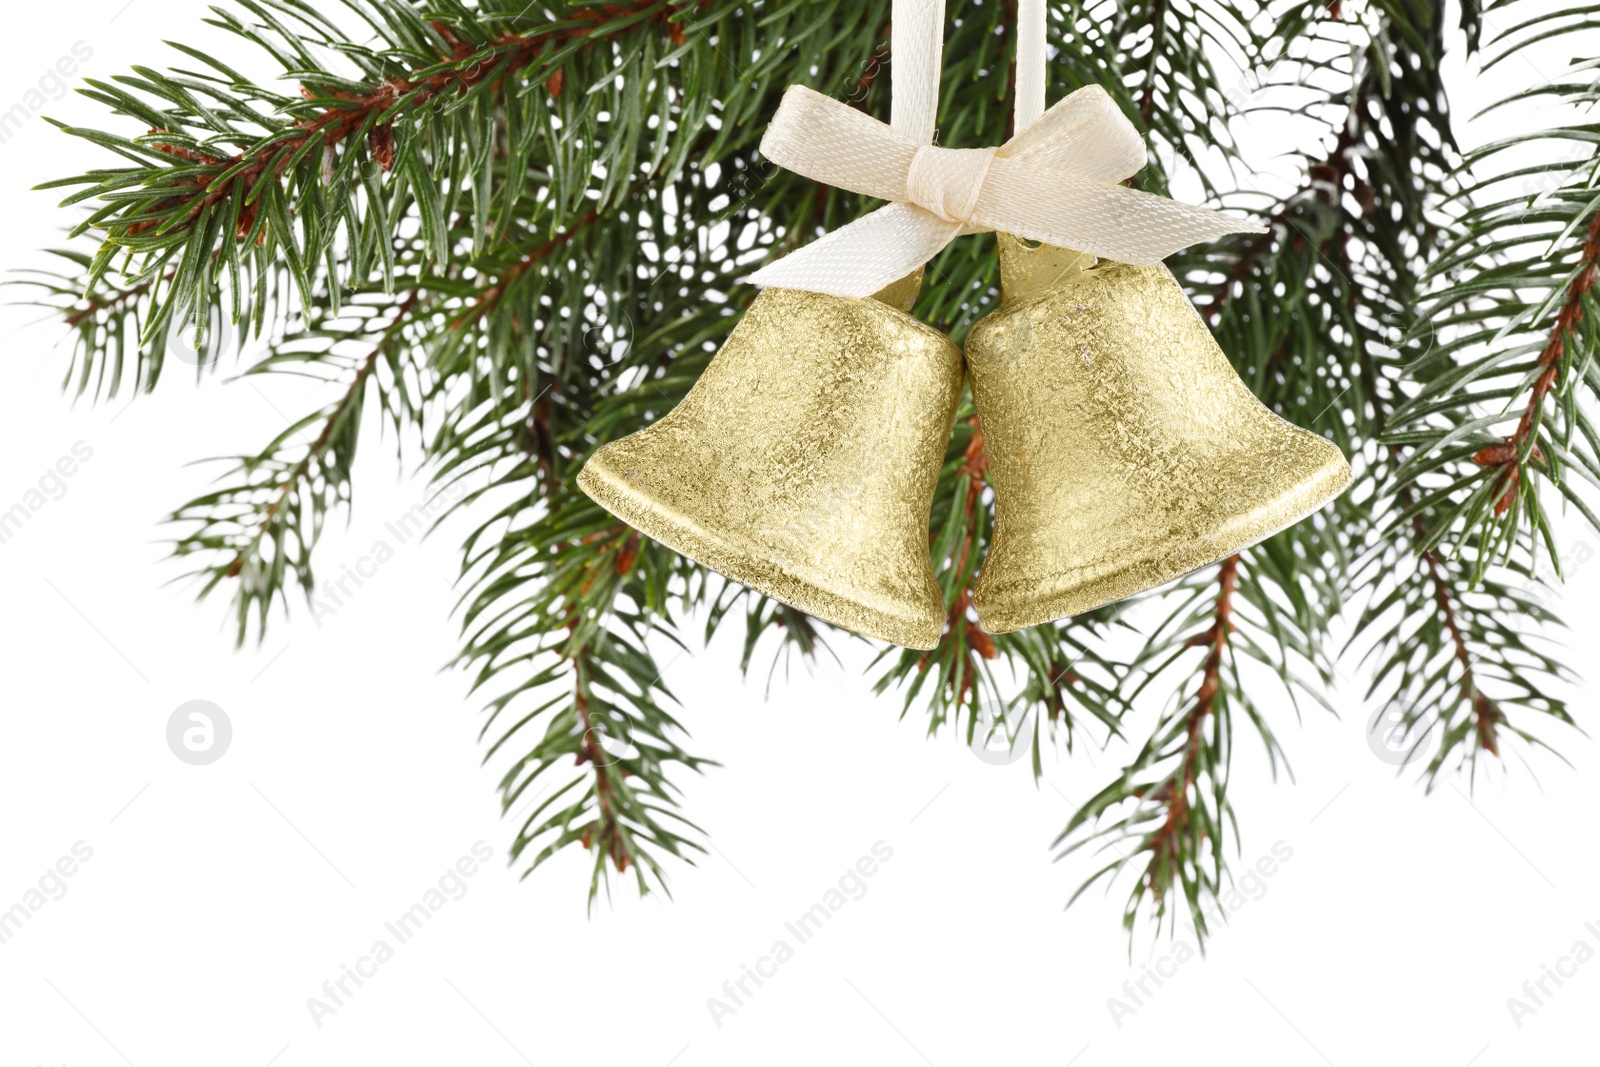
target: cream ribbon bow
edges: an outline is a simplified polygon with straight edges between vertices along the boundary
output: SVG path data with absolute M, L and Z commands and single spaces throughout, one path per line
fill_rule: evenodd
M 885 124 L 840 101 L 799 86 L 790 86 L 762 141 L 760 152 L 774 163 L 819 182 L 889 201 L 888 205 L 764 267 L 750 278 L 753 283 L 853 297 L 866 297 L 922 266 L 958 235 L 995 230 L 1125 263 L 1154 264 L 1184 247 L 1232 233 L 1263 231 L 1229 216 L 1120 185 L 1144 166 L 1146 153 L 1140 134 L 1102 87 L 1088 86 L 1067 96 L 1043 113 L 1044 0 L 1021 1 L 1016 135 L 997 149 L 945 149 L 931 144 L 944 4 L 896 0 L 893 26 L 894 126 Z

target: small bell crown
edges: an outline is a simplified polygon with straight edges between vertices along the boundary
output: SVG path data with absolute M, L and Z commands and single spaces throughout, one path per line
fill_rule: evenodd
M 579 474 L 578 486 L 602 506 L 647 536 L 732 579 L 810 614 L 861 634 L 915 648 L 932 649 L 942 632 L 946 613 L 930 560 L 929 514 L 963 382 L 962 352 L 948 338 L 906 314 L 920 282 L 920 272 L 872 298 L 859 300 L 779 288 L 764 289 L 679 407 L 645 429 L 599 448 Z
M 1002 306 L 971 329 L 965 351 L 995 496 L 995 536 L 976 583 L 974 605 L 983 629 L 1001 634 L 1077 614 L 1167 583 L 1289 527 L 1337 496 L 1350 483 L 1351 471 L 1340 451 L 1324 438 L 1291 425 L 1266 408 L 1242 382 L 1176 281 L 1164 266 L 1129 266 L 1047 246 L 1036 249 L 1001 234 Z

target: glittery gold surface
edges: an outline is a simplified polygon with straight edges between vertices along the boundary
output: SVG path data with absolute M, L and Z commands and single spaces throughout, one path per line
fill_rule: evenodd
M 948 338 L 878 299 L 854 300 L 793 290 L 767 289 L 762 292 L 683 402 L 652 426 L 597 450 L 577 479 L 583 491 L 639 531 L 708 567 L 816 617 L 871 637 L 924 650 L 935 646 L 946 614 L 929 555 L 929 515 L 962 384 L 962 353 Z
M 996 534 L 975 588 L 974 604 L 984 629 L 1003 633 L 1066 617 L 1164 584 L 1250 545 L 1305 517 L 1345 490 L 1351 471 L 1336 446 L 1273 415 L 1243 384 L 1167 268 L 1103 262 L 1087 269 L 1061 269 L 1073 254 L 1014 244 L 1002 250 L 1004 304 L 970 331 L 966 354 L 996 501 Z
M 1001 267 L 1002 281 L 1002 304 L 1011 304 L 1047 291 L 1065 280 L 1070 273 L 1095 266 L 1096 258 L 1091 254 L 1045 245 L 1031 245 L 1010 234 L 997 233 L 996 248 Z
M 920 292 L 924 272 L 922 268 L 918 269 L 905 277 L 887 286 L 875 294 L 873 298 L 895 309 L 909 313 Z

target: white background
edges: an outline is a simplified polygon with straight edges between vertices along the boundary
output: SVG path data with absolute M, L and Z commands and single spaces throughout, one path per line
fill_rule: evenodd
M 1267 699 L 1298 780 L 1272 783 L 1251 737 L 1241 734 L 1233 786 L 1243 834 L 1241 869 L 1282 842 L 1293 853 L 1213 941 L 1207 958 L 1187 961 L 1132 1014 L 1115 1021 L 1106 1002 L 1175 948 L 1142 932 L 1132 954 L 1119 924 L 1125 886 L 1061 907 L 1090 867 L 1087 858 L 1052 865 L 1047 846 L 1078 802 L 1120 765 L 1121 751 L 1050 754 L 1038 787 L 1022 762 L 998 769 L 977 760 L 950 734 L 928 742 L 920 715 L 866 692 L 867 645 L 838 643 L 842 662 L 741 682 L 736 631 L 666 668 L 697 751 L 726 765 L 681 785 L 715 848 L 698 866 L 672 868 L 673 901 L 622 894 L 585 917 L 586 854 L 566 855 L 524 883 L 502 862 L 512 823 L 497 816 L 496 770 L 480 767 L 479 706 L 460 675 L 439 670 L 456 649 L 451 610 L 461 524 L 403 548 L 350 603 L 318 627 L 303 609 L 272 627 L 263 647 L 234 652 L 221 601 L 196 606 L 164 554 L 160 517 L 209 483 L 198 458 L 254 450 L 322 397 L 292 383 L 170 382 L 133 405 L 72 403 L 60 393 L 60 327 L 6 308 L 5 387 L 0 392 L 0 509 L 19 501 L 80 440 L 94 455 L 0 552 L 3 743 L 0 749 L 0 909 L 12 906 L 78 841 L 94 854 L 0 951 L 0 1065 L 534 1064 L 977 1063 L 1120 1064 L 1182 1058 L 1201 1063 L 1484 1065 L 1593 1060 L 1600 962 L 1588 963 L 1518 1028 L 1505 1002 L 1582 939 L 1600 949 L 1592 743 L 1570 730 L 1551 737 L 1575 767 L 1537 754 L 1468 785 L 1453 779 L 1429 796 L 1369 752 L 1357 682 L 1338 693 L 1339 718 Z M 77 40 L 92 47 L 83 76 L 176 60 L 161 38 L 215 44 L 197 0 L 92 0 L 71 5 L 14 5 L 6 20 L 12 58 L 0 72 L 0 109 L 20 100 Z M 33 184 L 99 158 L 37 120 L 0 148 L 4 265 L 39 266 L 64 217 Z M 815 902 L 878 840 L 894 850 L 856 899 L 719 1028 L 706 1006 Z M 356 466 L 357 508 L 321 545 L 323 574 L 356 559 L 426 492 L 373 431 Z M 479 840 L 498 856 L 334 1014 L 314 1023 L 306 1001 L 342 973 Z M 217 702 L 233 720 L 233 747 L 211 767 L 181 764 L 164 743 L 168 715 L 191 698 Z M 1580 567 L 1561 596 L 1575 663 L 1600 640 L 1600 566 Z M 1511 63 L 1479 82 L 1454 67 L 1463 140 L 1476 144 L 1505 130 L 1464 118 L 1533 72 Z M 68 95 L 46 113 L 100 125 L 98 106 Z M 1565 553 L 1600 539 L 1571 520 L 1559 532 Z M 1595 726 L 1593 689 L 1568 694 L 1582 725 Z M 1271 188 L 1281 144 L 1252 158 Z

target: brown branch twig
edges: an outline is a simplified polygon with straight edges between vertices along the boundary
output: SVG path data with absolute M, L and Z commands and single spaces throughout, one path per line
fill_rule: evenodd
M 1270 219 L 1267 232 L 1248 240 L 1233 268 L 1217 288 L 1202 313 L 1209 326 L 1215 324 L 1257 255 L 1272 242 L 1278 225 L 1290 225 L 1290 216 L 1308 194 L 1328 205 L 1338 207 L 1347 177 L 1352 176 L 1360 138 L 1356 120 L 1361 111 L 1353 111 L 1329 154 L 1308 166 L 1306 184 Z M 1597 215 L 1584 248 L 1587 269 L 1579 272 L 1541 361 L 1545 366 L 1517 432 L 1502 444 L 1481 451 L 1473 458 L 1481 464 L 1511 467 L 1502 477 L 1508 480 L 1495 512 L 1502 514 L 1515 494 L 1524 444 L 1547 392 L 1555 385 L 1564 334 L 1579 321 L 1582 295 L 1595 282 L 1596 262 L 1600 260 L 1600 219 Z M 1463 670 L 1460 688 L 1472 712 L 1480 746 L 1498 756 L 1496 725 L 1504 718 L 1495 703 L 1478 688 L 1469 646 L 1457 620 L 1452 586 L 1439 555 L 1430 549 L 1421 554 L 1442 622 L 1451 639 L 1454 655 Z M 1379 377 L 1365 346 L 1358 347 L 1358 372 L 1380 428 L 1388 419 L 1378 388 Z M 1349 276 L 1348 227 L 1341 225 L 1329 237 Z M 1418 544 L 1426 544 L 1429 534 L 1428 523 L 1420 515 L 1412 517 L 1412 532 Z M 1403 511 L 1411 509 L 1415 501 L 1414 484 L 1400 487 L 1396 497 Z M 1372 195 L 1362 182 L 1353 193 L 1365 203 Z M 1334 20 L 1341 16 L 1339 0 L 1335 0 L 1328 12 Z M 1543 459 L 1535 444 L 1529 457 L 1537 462 Z M 1388 444 L 1390 454 L 1400 459 L 1399 446 Z M 1356 299 L 1352 288 L 1348 299 Z
M 608 762 L 592 724 L 588 711 L 589 703 L 585 680 L 587 652 L 581 649 L 575 658 L 574 703 L 579 715 L 583 730 L 581 749 L 575 761 L 579 765 L 587 761 L 594 769 L 595 778 L 597 818 L 583 833 L 580 841 L 586 850 L 598 843 L 610 858 L 619 873 L 624 873 L 634 858 L 623 833 L 606 767 Z
M 419 293 L 414 289 L 395 307 L 395 316 L 358 367 L 345 392 L 328 416 L 317 438 L 311 445 L 306 454 L 290 471 L 283 481 L 276 496 L 248 543 L 241 548 L 225 573 L 225 577 L 237 577 L 242 571 L 245 558 L 258 546 L 275 518 L 287 501 L 294 488 L 309 472 L 312 462 L 322 458 L 338 425 L 354 403 L 368 377 L 375 368 L 378 358 L 388 347 L 391 340 L 396 336 L 419 299 Z
M 1437 553 L 1430 549 L 1422 554 L 1435 590 L 1435 598 L 1443 622 L 1452 640 L 1454 654 L 1462 668 L 1461 690 L 1474 718 L 1474 725 L 1479 745 L 1495 756 L 1499 756 L 1497 726 L 1504 716 L 1496 704 L 1477 687 L 1470 649 L 1457 621 L 1449 584 L 1443 572 L 1443 564 Z M 1412 520 L 1418 539 L 1425 538 L 1429 530 L 1419 515 Z M 1408 487 L 1402 500 L 1403 506 L 1410 506 Z
M 115 314 L 128 305 L 151 291 L 155 283 L 151 280 L 147 280 L 125 289 L 119 290 L 107 296 L 88 296 L 84 307 L 72 309 L 64 314 L 63 321 L 71 328 L 76 328 L 90 318 L 102 311 L 110 311 Z M 169 282 L 175 276 L 176 268 L 172 268 L 160 281 Z
M 1174 776 L 1152 795 L 1154 799 L 1167 805 L 1167 814 L 1161 826 L 1151 834 L 1141 849 L 1152 855 L 1145 873 L 1146 885 L 1157 900 L 1161 899 L 1163 888 L 1157 877 L 1158 870 L 1178 860 L 1178 840 L 1188 825 L 1189 817 L 1188 795 L 1196 780 L 1203 726 L 1213 713 L 1220 688 L 1224 653 L 1234 627 L 1231 618 L 1241 556 L 1235 554 L 1222 561 L 1218 576 L 1218 591 L 1211 627 L 1187 641 L 1189 646 L 1209 649 L 1202 666 L 1200 686 L 1193 709 L 1189 712 L 1182 761 Z
M 1514 431 L 1502 443 L 1482 448 L 1471 459 L 1481 467 L 1498 469 L 1494 515 L 1505 515 L 1515 500 L 1525 465 L 1540 465 L 1546 460 L 1535 438 L 1544 410 L 1545 401 L 1558 382 L 1569 336 L 1574 334 L 1583 316 L 1585 298 L 1600 277 L 1600 213 L 1596 213 L 1588 228 L 1576 274 L 1569 286 L 1566 300 L 1559 311 L 1547 342 L 1536 364 L 1539 369 L 1523 413 Z
M 1477 687 L 1470 648 L 1456 618 L 1455 598 L 1441 558 L 1433 549 L 1424 549 L 1422 557 L 1442 622 L 1452 641 L 1454 656 L 1462 666 L 1461 691 L 1474 717 L 1474 725 L 1480 746 L 1498 757 L 1497 723 L 1504 717 L 1496 704 Z M 1360 369 L 1380 432 L 1387 420 L 1387 411 L 1377 388 L 1377 374 L 1366 348 L 1362 347 L 1359 354 Z M 1411 523 L 1414 540 L 1418 545 L 1427 544 L 1431 529 L 1421 513 L 1412 516 Z M 1415 482 L 1400 487 L 1395 496 L 1403 512 L 1411 510 L 1415 503 Z M 1400 446 L 1389 442 L 1385 447 L 1398 464 L 1402 459 Z
M 536 264 L 575 239 L 577 235 L 600 217 L 600 211 L 596 209 L 587 212 L 575 219 L 572 224 L 531 251 L 505 272 L 497 282 L 484 289 L 464 312 L 450 324 L 451 331 L 458 330 L 469 321 L 474 321 L 493 308 L 511 285 Z
M 614 761 L 606 758 L 589 713 L 589 697 L 587 689 L 588 650 L 585 645 L 572 654 L 574 669 L 574 703 L 583 731 L 575 764 L 589 763 L 594 770 L 597 819 L 582 833 L 581 842 L 586 850 L 598 842 L 621 874 L 636 859 L 623 830 L 607 766 Z M 586 536 L 581 541 L 586 544 L 621 537 L 612 571 L 620 578 L 629 574 L 637 560 L 641 539 L 638 533 L 620 523 Z M 598 559 L 591 559 L 585 566 L 591 573 L 580 588 L 580 595 L 586 595 L 597 578 L 601 577 Z M 576 631 L 580 618 L 575 608 L 566 623 L 569 633 Z M 620 772 L 626 777 L 630 772 L 625 767 Z

